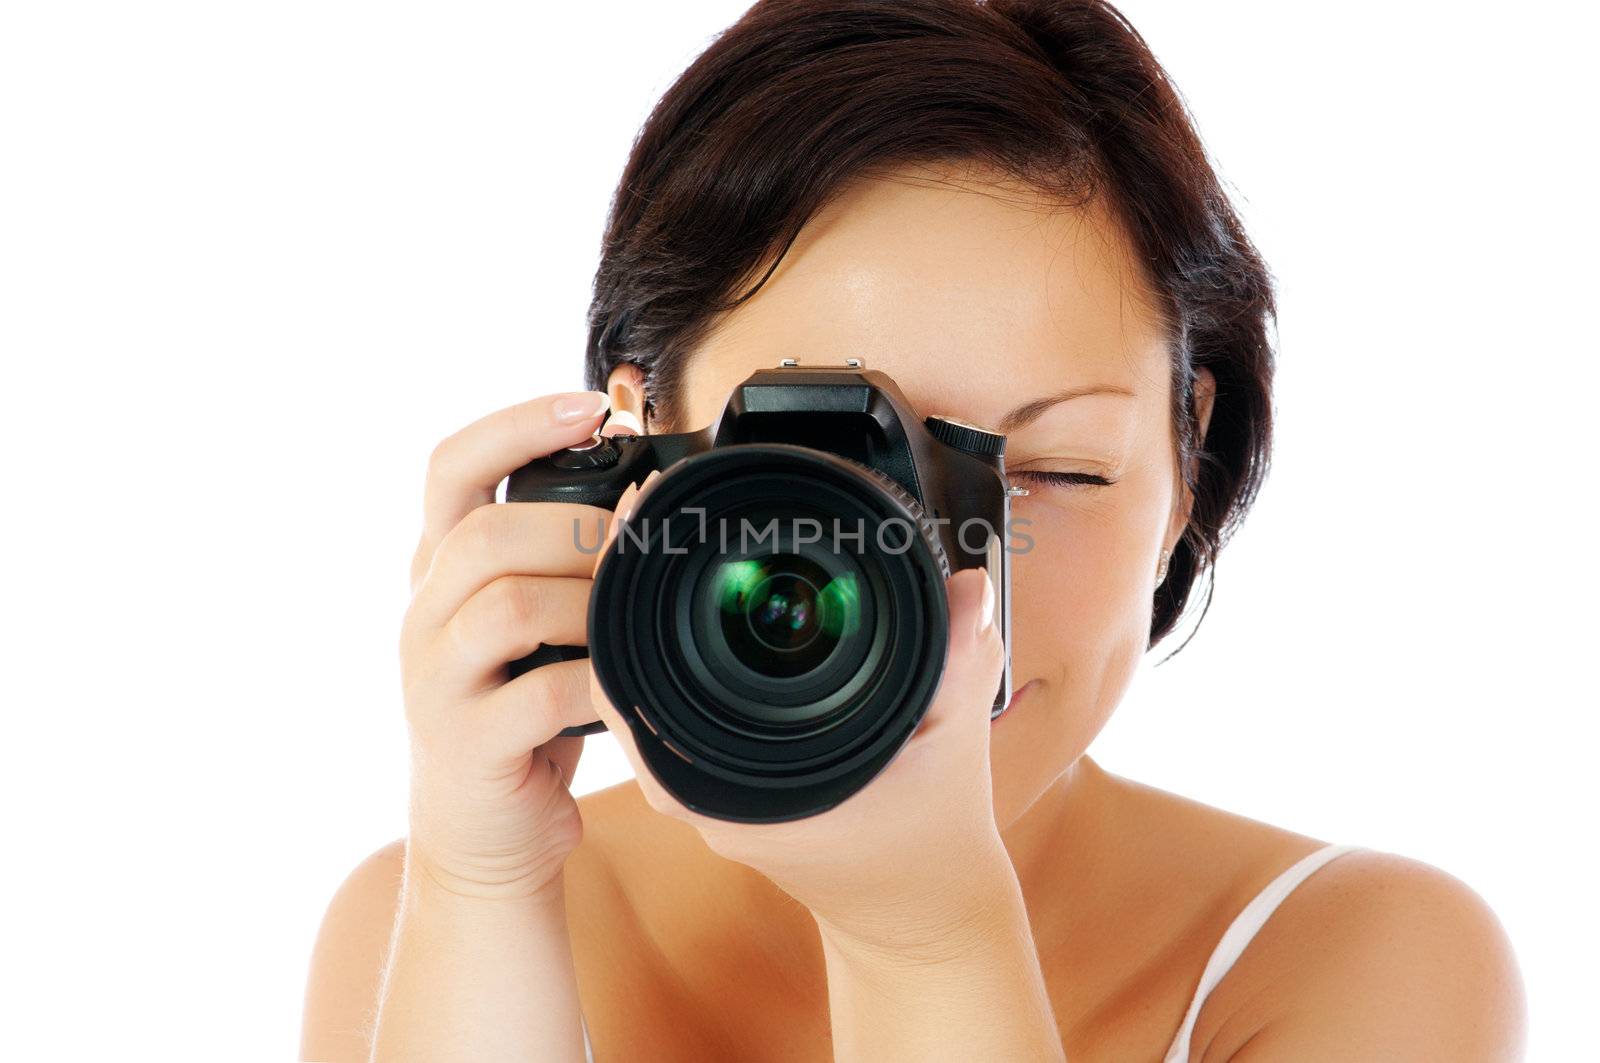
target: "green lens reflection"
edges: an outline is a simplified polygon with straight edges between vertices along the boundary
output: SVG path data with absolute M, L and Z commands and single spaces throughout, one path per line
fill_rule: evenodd
M 860 593 L 855 574 L 831 574 L 815 560 L 792 554 L 724 561 L 716 570 L 713 597 L 721 617 L 716 629 L 735 658 L 757 674 L 777 678 L 793 678 L 812 672 L 829 660 L 840 643 L 862 629 Z
M 723 564 L 721 572 L 720 604 L 722 611 L 743 613 L 746 602 L 764 577 L 763 566 L 759 560 L 747 559 Z
M 836 577 L 827 583 L 817 595 L 821 613 L 820 624 L 823 630 L 836 639 L 850 636 L 859 630 L 860 619 L 859 591 L 854 574 L 845 574 Z

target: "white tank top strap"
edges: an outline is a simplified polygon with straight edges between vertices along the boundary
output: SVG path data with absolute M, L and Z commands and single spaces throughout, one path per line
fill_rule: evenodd
M 1190 1043 L 1197 1018 L 1209 994 L 1228 972 L 1253 938 L 1284 899 L 1305 879 L 1334 858 L 1362 847 L 1348 844 L 1330 844 L 1309 854 L 1287 869 L 1258 893 L 1235 918 L 1217 943 L 1203 972 L 1195 993 L 1175 1037 L 1162 1063 L 1187 1063 L 1190 1055 Z
M 582 1029 L 584 1043 L 585 1063 L 594 1063 L 594 1057 L 586 1021 L 580 1012 L 580 1022 Z

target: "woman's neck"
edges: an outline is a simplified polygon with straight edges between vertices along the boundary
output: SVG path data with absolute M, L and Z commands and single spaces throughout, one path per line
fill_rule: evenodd
M 1030 914 L 1037 943 L 1045 950 L 1063 936 L 1072 915 L 1103 892 L 1094 883 L 1104 878 L 1103 841 L 1115 791 L 1112 778 L 1085 753 L 1054 779 L 1022 815 L 1001 830 L 1002 839 L 1010 856 Z

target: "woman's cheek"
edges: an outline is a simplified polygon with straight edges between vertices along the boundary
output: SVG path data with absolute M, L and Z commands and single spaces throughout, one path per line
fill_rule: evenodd
M 1069 495 L 1064 499 L 1021 499 L 1013 509 L 1014 522 L 1033 540 L 1012 554 L 1012 640 L 1014 680 L 1018 685 L 1030 679 L 1086 681 L 1095 688 L 1112 677 L 1095 674 L 1107 667 L 1125 671 L 1130 642 L 1137 656 L 1143 652 L 1149 628 L 1151 604 L 1139 575 L 1152 533 L 1149 519 L 1115 503 L 1114 488 L 1045 488 Z M 1081 491 L 1101 493 L 1099 498 L 1077 498 Z
M 991 732 L 991 772 L 996 819 L 1004 826 L 1014 823 L 1065 768 L 1083 754 L 1107 720 L 1144 646 L 1129 643 L 1127 622 L 1115 619 L 1116 584 L 1114 535 L 1104 519 L 1081 508 L 1043 505 L 1035 498 L 1016 508 L 1019 515 L 1031 518 L 1032 548 L 1012 556 L 1012 673 L 1014 690 L 1035 679 L 1037 683 Z

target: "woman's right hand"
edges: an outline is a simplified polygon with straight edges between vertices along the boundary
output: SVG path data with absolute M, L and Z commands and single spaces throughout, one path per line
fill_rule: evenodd
M 495 503 L 496 487 L 505 476 L 527 462 L 583 440 L 598 430 L 609 405 L 603 393 L 583 392 L 544 397 L 499 411 L 447 438 L 434 450 L 427 473 L 423 531 L 411 570 L 412 595 L 400 641 L 404 698 L 411 742 L 411 787 L 408 874 L 421 873 L 455 894 L 500 898 L 536 895 L 559 886 L 561 868 L 582 835 L 578 808 L 568 789 L 584 739 L 558 735 L 566 727 L 592 722 L 587 659 L 543 665 L 508 682 L 505 665 L 544 644 L 583 645 L 595 555 L 580 550 L 574 522 L 581 522 L 584 542 L 593 543 L 595 523 L 610 521 L 610 511 L 565 503 Z

